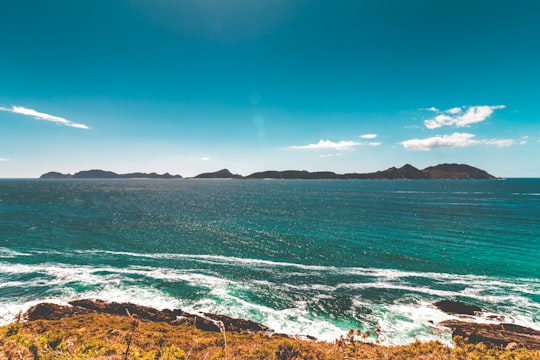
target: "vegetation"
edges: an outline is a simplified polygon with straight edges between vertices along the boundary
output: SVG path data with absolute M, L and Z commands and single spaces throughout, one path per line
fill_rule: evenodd
M 422 343 L 418 342 L 407 346 L 386 347 L 356 342 L 352 336 L 347 336 L 333 343 L 291 339 L 276 335 L 270 337 L 264 334 L 244 334 L 229 332 L 206 332 L 186 323 L 177 326 L 162 322 L 141 321 L 134 317 L 95 313 L 89 313 L 64 318 L 60 320 L 36 320 L 24 322 L 18 321 L 8 326 L 0 327 L 0 359 L 28 359 L 32 360 L 67 359 L 80 360 L 87 359 L 116 360 L 139 359 L 219 359 L 252 360 L 274 359 L 279 360 L 306 359 L 422 359 L 426 360 L 449 359 L 540 359 L 540 350 L 515 349 L 509 350 L 489 348 L 482 344 L 478 345 L 465 344 L 458 338 L 456 347 L 450 349 L 438 342 Z

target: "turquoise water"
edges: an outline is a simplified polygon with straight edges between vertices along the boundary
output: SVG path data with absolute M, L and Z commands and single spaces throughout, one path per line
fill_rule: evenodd
M 118 301 L 127 301 L 159 308 L 175 307 L 194 312 L 207 311 L 255 320 L 283 333 L 310 335 L 330 341 L 351 328 L 382 329 L 387 343 L 397 344 L 430 339 L 449 341 L 449 333 L 431 324 L 451 317 L 430 305 L 441 298 L 459 300 L 482 307 L 486 311 L 473 321 L 488 321 L 493 314 L 519 324 L 540 328 L 540 179 L 511 179 L 502 181 L 342 181 L 118 180 L 0 180 L 0 322 L 10 322 L 17 312 L 43 300 L 60 302 L 87 297 Z

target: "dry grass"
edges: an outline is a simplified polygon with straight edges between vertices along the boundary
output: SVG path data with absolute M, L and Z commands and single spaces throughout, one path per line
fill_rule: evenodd
M 111 360 L 138 359 L 210 359 L 253 360 L 274 359 L 281 360 L 304 359 L 422 359 L 426 360 L 475 359 L 529 359 L 540 360 L 540 351 L 530 351 L 523 349 L 508 351 L 497 349 L 490 349 L 482 345 L 461 345 L 451 349 L 437 342 L 415 343 L 407 346 L 385 347 L 347 341 L 340 341 L 332 343 L 296 340 L 275 336 L 271 337 L 261 334 L 240 334 L 227 332 L 225 337 L 220 333 L 201 331 L 190 325 L 173 326 L 166 323 L 144 322 L 129 317 L 94 313 L 75 316 L 58 320 L 40 320 L 16 323 L 0 328 L 0 359 L 70 359 L 77 360 L 88 359 Z

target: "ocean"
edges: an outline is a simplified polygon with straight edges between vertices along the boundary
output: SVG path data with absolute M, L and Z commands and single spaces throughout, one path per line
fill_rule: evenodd
M 488 322 L 496 319 L 540 329 L 540 179 L 509 179 L 505 180 L 408 181 L 234 180 L 0 180 L 0 323 L 5 324 L 36 303 L 47 301 L 59 303 L 85 298 L 134 303 L 159 308 L 178 308 L 192 312 L 212 312 L 259 322 L 281 333 L 312 336 L 330 342 L 351 329 L 380 330 L 382 344 L 403 344 L 434 339 L 451 344 L 451 333 L 435 325 L 441 320 L 456 318 L 437 309 L 432 303 L 448 298 L 479 306 L 485 311 L 469 321 Z

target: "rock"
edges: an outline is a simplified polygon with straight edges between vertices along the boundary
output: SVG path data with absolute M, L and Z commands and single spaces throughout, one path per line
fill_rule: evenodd
M 521 347 L 533 350 L 540 350 L 540 331 L 517 325 L 505 323 L 497 324 L 484 324 L 452 320 L 440 322 L 438 325 L 450 328 L 454 337 L 459 336 L 463 338 L 466 342 L 474 344 L 483 343 L 489 346 L 494 346 L 502 348 L 514 348 Z
M 512 318 L 508 318 L 504 315 L 499 315 L 493 314 L 495 315 L 489 315 L 484 318 L 487 320 L 500 322 L 504 322 L 513 321 L 513 319 Z
M 70 306 L 66 306 L 50 303 L 41 303 L 32 307 L 24 314 L 24 318 L 30 320 L 58 320 L 65 317 L 82 314 L 88 313 L 91 311 L 84 309 Z
M 199 316 L 194 316 L 194 323 L 193 323 L 197 329 L 205 331 L 214 332 L 219 332 L 221 331 L 219 325 L 218 325 L 212 321 L 206 319 Z
M 511 342 L 507 344 L 505 348 L 506 351 L 511 351 L 517 348 L 518 346 L 519 345 L 515 342 Z
M 204 313 L 205 316 L 212 319 L 216 321 L 221 321 L 224 325 L 226 331 L 229 331 L 243 333 L 247 332 L 248 333 L 267 332 L 271 330 L 264 325 L 248 320 L 233 318 L 223 315 L 219 315 L 207 313 Z
M 256 333 L 261 332 L 268 333 L 273 331 L 261 324 L 248 320 L 232 318 L 224 315 L 219 315 L 206 313 L 201 316 L 185 312 L 179 309 L 169 310 L 170 309 L 159 310 L 149 307 L 128 303 L 105 302 L 101 300 L 85 299 L 68 302 L 70 306 L 65 306 L 49 303 L 41 303 L 29 309 L 25 314 L 25 318 L 29 320 L 58 320 L 62 318 L 80 314 L 95 312 L 121 316 L 131 316 L 141 321 L 164 322 L 174 325 L 179 325 L 187 322 L 204 331 L 220 332 L 220 328 L 217 322 L 223 322 L 226 331 L 241 333 Z
M 474 315 L 479 312 L 482 312 L 482 309 L 480 307 L 476 306 L 467 305 L 459 301 L 444 300 L 433 303 L 433 305 L 439 309 L 449 314 L 457 314 L 470 315 Z
M 172 311 L 167 309 L 163 310 L 159 310 L 152 308 L 129 303 L 121 303 L 111 302 L 111 303 L 100 300 L 83 299 L 69 302 L 70 305 L 90 310 L 101 313 L 108 313 L 108 314 L 125 316 L 129 314 L 134 316 L 139 319 L 157 322 L 167 322 L 169 323 L 176 320 L 177 316 L 184 314 L 181 310 Z

